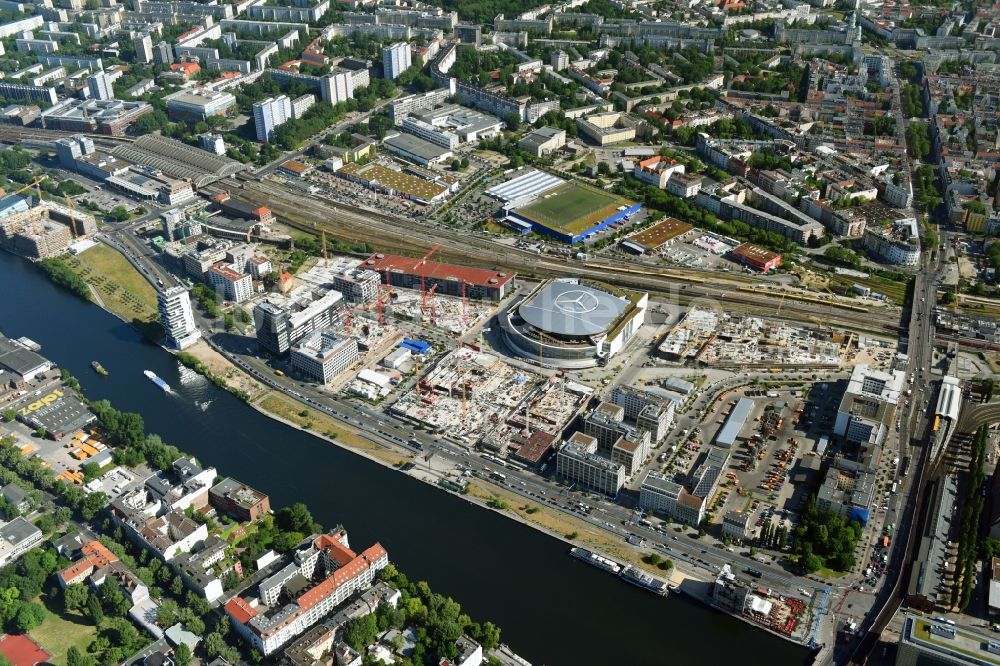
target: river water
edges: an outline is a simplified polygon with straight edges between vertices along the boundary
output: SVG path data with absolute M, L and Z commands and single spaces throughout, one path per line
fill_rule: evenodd
M 182 367 L 164 350 L 143 341 L 129 325 L 53 286 L 42 273 L 23 260 L 0 251 L 0 280 L 5 298 L 0 313 L 0 330 L 11 337 L 28 336 L 42 345 L 42 353 L 77 377 L 89 398 L 108 398 L 117 408 L 142 413 L 147 429 L 202 461 L 269 494 L 273 507 L 303 501 L 326 528 L 342 523 L 348 530 L 353 546 L 359 549 L 379 540 L 387 549 L 391 559 L 413 580 L 426 580 L 436 591 L 454 597 L 475 620 L 491 620 L 502 628 L 504 641 L 535 665 L 658 665 L 677 660 L 701 665 L 743 663 L 802 664 L 807 651 L 679 596 L 660 598 L 568 557 L 565 543 L 263 416 L 234 397 Z M 143 369 L 151 369 L 175 388 L 175 394 L 166 394 L 142 376 Z M 111 374 L 101 378 L 90 367 L 91 360 L 99 360 Z

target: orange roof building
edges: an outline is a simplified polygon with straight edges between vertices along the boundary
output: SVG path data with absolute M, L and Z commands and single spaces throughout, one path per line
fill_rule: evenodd
M 60 585 L 64 588 L 69 585 L 81 583 L 88 579 L 94 572 L 118 561 L 118 557 L 100 542 L 96 540 L 92 540 L 84 545 L 81 549 L 81 557 L 68 567 L 58 572 L 58 578 Z

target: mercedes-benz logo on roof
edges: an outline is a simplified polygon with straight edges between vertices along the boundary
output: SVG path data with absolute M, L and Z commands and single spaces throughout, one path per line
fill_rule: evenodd
M 594 295 L 586 291 L 578 290 L 571 290 L 558 295 L 554 301 L 555 308 L 566 314 L 573 314 L 577 315 L 592 312 L 598 308 L 600 303 L 598 298 Z

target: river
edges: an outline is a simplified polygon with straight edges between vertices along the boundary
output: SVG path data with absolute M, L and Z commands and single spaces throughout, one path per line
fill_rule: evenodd
M 664 599 L 628 585 L 610 575 L 571 559 L 563 542 L 263 416 L 229 394 L 183 368 L 166 352 L 142 340 L 129 325 L 53 286 L 41 272 L 19 258 L 0 252 L 0 279 L 7 303 L 0 312 L 0 329 L 10 337 L 28 336 L 42 345 L 42 353 L 77 377 L 89 398 L 108 398 L 117 408 L 142 413 L 148 430 L 212 466 L 271 495 L 272 507 L 303 501 L 325 527 L 344 524 L 356 549 L 378 540 L 387 548 L 391 560 L 413 580 L 426 580 L 435 591 L 454 597 L 474 620 L 492 620 L 502 628 L 502 640 L 536 665 L 556 666 L 588 664 L 657 665 L 673 661 L 727 665 L 740 661 L 804 664 L 807 651 L 677 595 Z M 174 395 L 165 394 L 141 374 L 150 368 L 174 387 Z M 92 360 L 99 360 L 111 374 L 100 378 L 89 365 Z

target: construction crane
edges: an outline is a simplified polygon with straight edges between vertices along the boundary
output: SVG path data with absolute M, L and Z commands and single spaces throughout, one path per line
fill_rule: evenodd
M 461 296 L 462 318 L 462 323 L 463 333 L 464 335 L 464 330 L 467 326 L 467 301 L 466 288 L 467 282 L 463 279 L 460 284 L 461 288 Z
M 76 224 L 75 211 L 71 198 L 67 195 L 63 195 L 69 212 L 69 225 L 71 232 L 71 234 L 75 239 L 78 235 Z
M 437 243 L 415 264 L 414 269 L 419 271 L 420 276 L 422 300 L 422 304 L 425 309 L 427 305 L 426 298 L 426 278 L 425 273 L 422 269 L 427 260 L 442 247 L 442 243 Z
M 436 283 L 431 286 L 432 287 L 423 294 L 422 313 L 426 312 L 429 306 L 432 313 L 431 320 L 432 324 L 434 324 L 435 308 L 436 304 L 433 298 L 435 296 L 438 285 Z
M 40 183 L 44 181 L 48 176 L 43 175 L 32 182 L 11 193 L 12 195 L 16 195 L 31 189 L 34 188 L 37 196 L 38 202 L 41 203 L 42 199 L 42 195 L 40 187 Z M 31 219 L 32 233 L 34 234 L 38 234 L 37 224 L 34 217 Z

